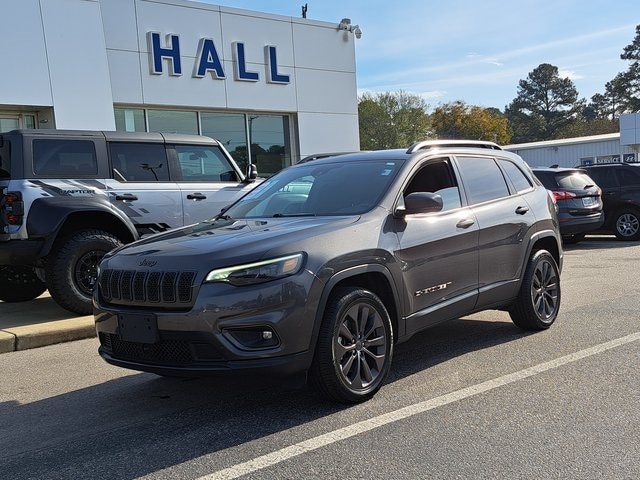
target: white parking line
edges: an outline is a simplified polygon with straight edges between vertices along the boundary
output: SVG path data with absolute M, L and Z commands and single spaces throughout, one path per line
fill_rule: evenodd
M 548 362 L 542 363 L 523 370 L 502 376 L 431 399 L 396 410 L 304 441 L 256 458 L 201 477 L 197 480 L 210 480 L 233 479 L 272 466 L 296 456 L 300 455 L 377 428 L 445 405 L 471 397 L 559 367 L 606 351 L 633 342 L 640 340 L 640 332 L 632 334 L 573 353 Z

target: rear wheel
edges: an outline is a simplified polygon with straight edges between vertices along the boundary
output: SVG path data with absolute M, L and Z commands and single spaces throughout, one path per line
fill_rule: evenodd
M 382 301 L 372 292 L 357 287 L 341 288 L 333 294 L 329 302 L 320 328 L 319 337 L 311 372 L 311 380 L 321 394 L 330 399 L 343 403 L 356 403 L 368 400 L 380 389 L 390 367 L 393 350 L 393 335 L 390 317 Z
M 561 296 L 559 271 L 555 260 L 551 254 L 545 250 L 538 250 L 532 254 L 528 262 L 518 297 L 509 310 L 510 317 L 515 325 L 521 328 L 529 330 L 539 330 L 549 328 L 555 321 L 559 311 Z
M 83 315 L 92 314 L 92 298 L 93 290 L 97 281 L 97 266 L 105 254 L 123 244 L 117 238 L 106 232 L 98 230 L 83 230 L 57 240 L 51 252 L 47 258 L 46 273 L 47 286 L 52 297 L 58 304 L 69 311 Z
M 7 302 L 21 302 L 31 300 L 41 295 L 46 289 L 45 283 L 41 281 L 32 267 L 20 266 L 0 266 L 0 300 Z
M 614 232 L 617 238 L 621 240 L 631 241 L 640 239 L 640 213 L 634 209 L 623 209 L 616 215 L 614 223 Z

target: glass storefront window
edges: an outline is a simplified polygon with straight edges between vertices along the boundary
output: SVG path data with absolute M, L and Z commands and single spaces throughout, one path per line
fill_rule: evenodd
M 211 137 L 221 142 L 244 173 L 250 160 L 256 166 L 260 176 L 268 177 L 285 167 L 291 164 L 290 124 L 288 115 L 267 115 L 219 112 L 200 112 L 192 111 L 120 108 L 114 108 L 117 131 L 143 131 L 190 134 L 199 134 Z M 145 124 L 145 113 L 148 124 L 148 130 Z M 252 138 L 250 143 L 246 137 Z M 250 152 L 247 146 L 251 144 Z
M 289 140 L 289 120 L 288 116 L 280 115 L 248 115 L 249 130 L 249 134 L 251 146 L 251 155 L 252 163 L 256 164 L 260 176 L 269 176 L 275 173 L 291 163 L 291 150 Z
M 201 127 L 202 135 L 211 137 L 221 142 L 225 148 L 231 155 L 244 173 L 248 162 L 245 114 L 216 113 L 202 112 L 201 115 Z
M 149 125 L 149 131 L 154 132 L 189 134 L 199 134 L 198 127 L 197 112 L 193 111 L 157 110 L 147 110 L 148 121 Z
M 116 126 L 116 131 L 137 132 L 142 132 L 146 131 L 144 113 L 144 109 L 129 109 L 115 108 L 114 111 Z

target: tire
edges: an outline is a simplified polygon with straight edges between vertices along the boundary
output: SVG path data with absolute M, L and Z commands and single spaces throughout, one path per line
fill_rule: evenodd
M 551 254 L 545 250 L 538 250 L 531 255 L 528 262 L 518 297 L 509 310 L 509 314 L 514 324 L 519 327 L 526 330 L 540 330 L 549 328 L 557 318 L 561 301 L 560 278 L 559 271 L 555 260 Z
M 581 233 L 579 234 L 575 234 L 564 236 L 562 238 L 563 243 L 568 245 L 571 244 L 576 244 L 583 240 L 585 240 L 584 239 L 586 235 L 585 233 Z
M 46 268 L 46 276 L 47 286 L 52 298 L 62 307 L 72 312 L 82 315 L 89 315 L 93 312 L 92 299 L 93 289 L 97 280 L 97 267 L 103 255 L 123 244 L 117 238 L 106 232 L 98 230 L 81 230 L 73 233 L 56 241 L 47 259 Z
M 640 213 L 634 209 L 628 208 L 622 210 L 616 214 L 613 224 L 613 229 L 616 237 L 621 240 L 628 241 L 632 241 L 640 239 Z
M 345 404 L 359 403 L 370 399 L 381 387 L 390 367 L 393 351 L 393 330 L 388 312 L 381 300 L 372 292 L 359 288 L 351 287 L 338 289 L 330 298 L 324 313 L 310 375 L 311 382 L 323 397 Z
M 18 266 L 0 266 L 0 300 L 7 302 L 22 302 L 34 299 L 41 295 L 46 289 L 45 283 L 40 280 L 32 267 Z

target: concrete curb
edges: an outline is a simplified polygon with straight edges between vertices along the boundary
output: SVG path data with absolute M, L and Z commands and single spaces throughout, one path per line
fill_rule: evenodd
M 0 354 L 45 346 L 71 341 L 94 337 L 96 336 L 94 320 L 92 316 L 85 316 L 76 318 L 26 325 L 2 328 L 0 331 Z

